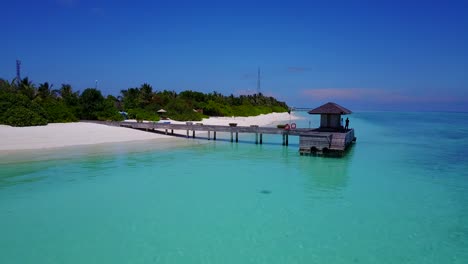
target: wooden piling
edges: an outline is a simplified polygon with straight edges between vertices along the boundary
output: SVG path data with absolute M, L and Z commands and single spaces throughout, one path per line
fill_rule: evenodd
M 216 140 L 216 131 L 214 131 L 213 141 L 214 140 Z
M 238 133 L 237 131 L 235 136 L 236 138 L 235 137 L 236 140 L 236 144 L 238 141 Z
M 186 131 L 187 137 L 188 139 L 189 137 L 189 130 Z
M 263 142 L 263 138 L 262 140 L 263 137 L 263 135 L 261 132 L 260 135 L 260 144 L 264 143 Z
M 192 137 L 195 138 L 195 130 L 193 130 L 192 133 Z
M 233 142 L 233 133 L 231 130 L 230 134 L 231 138 L 230 136 L 230 141 Z
M 255 133 L 255 144 L 258 144 L 258 133 Z
M 208 131 L 208 140 L 210 140 L 210 131 Z

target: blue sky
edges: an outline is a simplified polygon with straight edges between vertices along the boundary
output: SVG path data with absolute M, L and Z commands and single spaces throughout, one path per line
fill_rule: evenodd
M 314 107 L 323 102 L 334 101 L 355 110 L 423 110 L 468 111 L 468 1 L 237 1 L 120 1 L 48 0 L 26 1 L 17 0 L 2 2 L 2 14 L 0 50 L 0 78 L 15 78 L 15 60 L 22 60 L 22 74 L 37 83 L 48 81 L 58 87 L 63 83 L 69 83 L 77 90 L 93 87 L 98 79 L 98 86 L 104 93 L 117 95 L 121 89 L 138 86 L 145 82 L 152 84 L 155 90 L 196 90 L 206 92 L 216 91 L 226 94 L 239 94 L 255 92 L 257 66 L 262 68 L 262 92 L 276 97 L 294 106 Z

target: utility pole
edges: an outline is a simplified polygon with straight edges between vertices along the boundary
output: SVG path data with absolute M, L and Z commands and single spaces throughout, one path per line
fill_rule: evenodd
M 16 60 L 16 77 L 17 81 L 16 79 L 18 85 L 20 84 L 21 80 L 21 62 L 20 60 Z

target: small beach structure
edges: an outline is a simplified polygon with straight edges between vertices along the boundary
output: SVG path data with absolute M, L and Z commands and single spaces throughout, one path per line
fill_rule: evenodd
M 301 155 L 306 154 L 312 154 L 343 153 L 349 146 L 352 142 L 356 141 L 356 137 L 354 135 L 354 129 L 344 129 L 342 122 L 342 115 L 347 115 L 352 113 L 352 111 L 344 107 L 332 102 L 329 102 L 307 112 L 310 114 L 320 114 L 320 127 L 312 130 L 314 133 L 309 133 L 300 135 L 299 142 L 300 147 L 299 151 Z
M 341 116 L 344 115 L 350 114 L 353 112 L 348 109 L 333 102 L 329 102 L 325 104 L 307 112 L 310 114 L 320 114 L 320 130 L 329 130 L 331 131 L 342 130 L 343 128 Z
M 165 115 L 166 112 L 167 114 L 167 111 L 163 109 L 158 110 L 157 112 L 161 119 L 166 120 L 167 118 Z
M 119 111 L 119 113 L 125 120 L 128 119 L 128 113 L 124 111 Z

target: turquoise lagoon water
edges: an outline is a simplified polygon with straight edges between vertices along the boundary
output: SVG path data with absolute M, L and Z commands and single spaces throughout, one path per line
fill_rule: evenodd
M 371 112 L 351 114 L 351 126 L 355 128 L 358 140 L 345 158 L 306 157 L 298 154 L 297 138 L 287 147 L 280 146 L 280 136 L 264 136 L 265 145 L 253 145 L 253 136 L 241 137 L 242 143 L 181 139 L 176 147 L 151 148 L 155 142 L 75 148 L 60 150 L 2 155 L 0 163 L 0 263 L 304 263 L 468 263 L 468 113 L 404 113 Z M 309 125 L 306 119 L 299 122 L 303 127 Z

